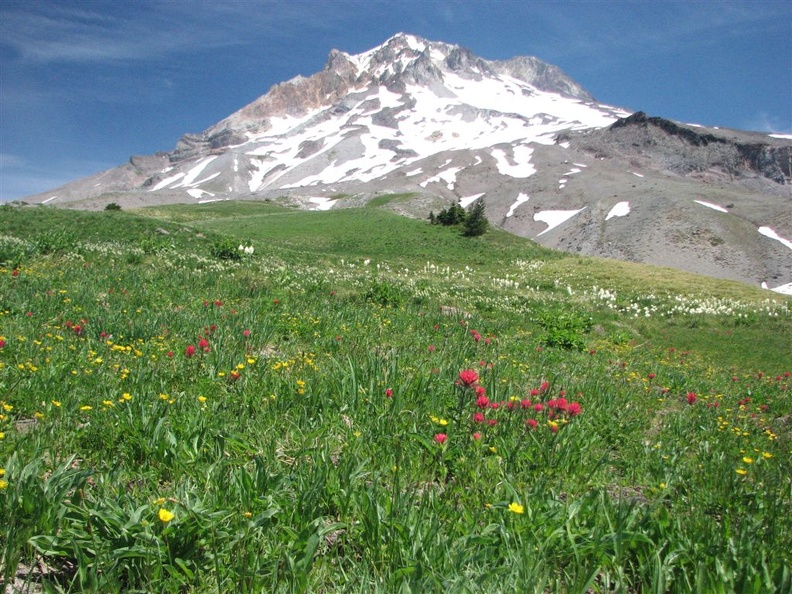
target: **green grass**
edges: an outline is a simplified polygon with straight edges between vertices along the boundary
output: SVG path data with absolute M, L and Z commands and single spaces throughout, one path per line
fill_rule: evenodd
M 89 592 L 786 592 L 792 585 L 792 518 L 790 300 L 732 283 L 614 262 L 566 256 L 496 231 L 470 241 L 454 232 L 371 208 L 320 213 L 295 211 L 263 203 L 219 203 L 135 212 L 86 213 L 45 209 L 5 209 L 0 224 L 0 545 L 0 577 L 7 585 L 15 574 L 50 591 Z M 236 262 L 212 258 L 212 247 L 221 236 L 256 249 Z
M 427 225 L 425 221 L 409 219 L 378 208 L 344 209 L 323 212 L 295 210 L 264 203 L 230 203 L 215 203 L 199 207 L 174 206 L 157 208 L 151 214 L 160 218 L 189 222 L 197 228 L 232 235 L 238 238 L 296 252 L 326 256 L 374 258 L 397 262 L 412 262 L 440 261 L 449 263 L 474 265 L 490 269 L 498 269 L 504 259 L 520 257 L 524 259 L 557 257 L 554 252 L 497 229 L 482 241 L 472 241 L 461 236 L 458 229 L 440 229 Z M 139 214 L 149 214 L 144 209 Z
M 388 205 L 392 203 L 408 202 L 417 195 L 414 193 L 401 193 L 399 194 L 388 194 L 376 197 L 368 201 L 366 205 L 367 207 L 372 208 L 380 207 Z

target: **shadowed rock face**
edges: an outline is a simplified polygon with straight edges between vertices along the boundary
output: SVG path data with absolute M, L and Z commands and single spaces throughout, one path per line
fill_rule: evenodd
M 322 71 L 277 84 L 259 98 L 199 134 L 184 134 L 173 151 L 132 157 L 127 164 L 29 198 L 29 202 L 100 209 L 112 201 L 124 207 L 231 199 L 270 199 L 310 208 L 315 197 L 346 196 L 333 202 L 333 208 L 361 205 L 385 193 L 414 193 L 414 199 L 394 201 L 389 207 L 402 214 L 424 218 L 456 201 L 467 205 L 483 194 L 489 221 L 511 232 L 565 251 L 667 265 L 705 274 L 775 287 L 792 281 L 792 211 L 792 140 L 756 133 L 695 126 L 602 105 L 558 68 L 531 56 L 491 62 L 464 48 L 400 33 L 378 47 L 356 56 L 332 49 Z
M 792 146 L 773 146 L 769 141 L 761 142 L 745 140 L 739 141 L 733 137 L 721 136 L 709 132 L 703 133 L 660 117 L 650 117 L 639 111 L 625 118 L 619 119 L 610 126 L 609 132 L 617 136 L 620 132 L 643 150 L 653 150 L 657 152 L 671 152 L 675 149 L 671 144 L 675 138 L 692 147 L 708 150 L 688 151 L 685 159 L 680 161 L 679 172 L 682 173 L 709 168 L 720 168 L 732 175 L 739 175 L 751 172 L 761 175 L 779 184 L 788 184 L 792 179 Z M 697 152 L 697 158 L 690 156 L 692 152 Z

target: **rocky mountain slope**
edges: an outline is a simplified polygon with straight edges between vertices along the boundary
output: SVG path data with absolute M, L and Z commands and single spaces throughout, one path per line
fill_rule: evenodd
M 359 205 L 387 193 L 411 193 L 412 199 L 392 202 L 391 207 L 405 215 L 424 217 L 456 200 L 465 206 L 483 196 L 491 222 L 515 233 L 567 251 L 647 262 L 783 289 L 792 279 L 792 139 L 682 124 L 597 103 L 587 92 L 557 68 L 529 56 L 503 61 L 487 61 L 460 47 L 399 33 L 377 48 L 355 56 L 333 49 L 322 72 L 275 85 L 268 93 L 199 134 L 183 135 L 173 151 L 132 157 L 127 164 L 29 198 L 25 202 L 97 209 L 112 201 L 127 207 L 176 202 L 203 202 L 228 199 L 270 199 L 321 209 Z

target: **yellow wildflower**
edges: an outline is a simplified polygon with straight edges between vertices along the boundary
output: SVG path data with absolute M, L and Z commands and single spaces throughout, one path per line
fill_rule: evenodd
M 736 471 L 736 473 L 742 476 L 746 475 L 748 471 L 742 468 L 738 468 Z
M 514 502 L 513 502 L 508 505 L 508 510 L 516 514 L 523 514 L 524 512 L 524 506 L 518 503 Z
M 169 522 L 174 519 L 175 515 L 168 510 L 164 508 L 160 508 L 158 515 L 159 519 L 164 523 Z

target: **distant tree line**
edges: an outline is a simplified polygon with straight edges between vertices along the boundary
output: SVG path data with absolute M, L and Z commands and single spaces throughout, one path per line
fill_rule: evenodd
M 470 211 L 465 210 L 459 203 L 454 202 L 446 208 L 442 210 L 436 215 L 431 211 L 429 215 L 429 220 L 432 225 L 454 226 L 458 225 L 462 227 L 462 234 L 467 237 L 474 237 L 483 235 L 489 227 L 489 223 L 485 215 L 485 204 L 483 199 L 479 199 L 473 205 Z

